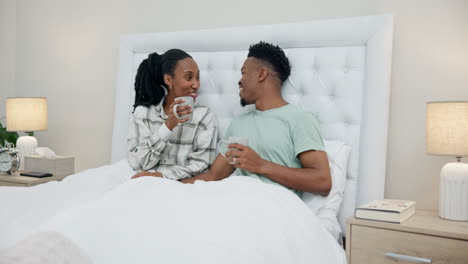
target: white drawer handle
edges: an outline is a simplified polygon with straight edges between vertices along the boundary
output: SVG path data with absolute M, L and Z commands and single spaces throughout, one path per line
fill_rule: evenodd
M 431 259 L 415 257 L 413 256 L 403 255 L 390 252 L 388 252 L 384 254 L 386 255 L 385 256 L 399 260 L 408 261 L 419 263 L 432 263 L 432 261 Z

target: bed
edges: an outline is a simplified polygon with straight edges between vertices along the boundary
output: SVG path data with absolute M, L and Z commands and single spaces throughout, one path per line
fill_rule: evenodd
M 355 206 L 374 199 L 382 199 L 384 192 L 393 29 L 393 19 L 390 14 L 364 17 L 296 23 L 133 35 L 123 36 L 120 41 L 119 64 L 112 143 L 112 164 L 78 173 L 60 182 L 53 182 L 30 188 L 0 187 L 0 199 L 7 199 L 15 205 L 0 211 L 0 260 L 4 263 L 24 263 L 25 256 L 45 262 L 43 251 L 53 252 L 49 263 L 68 261 L 72 263 L 159 263 L 220 263 L 346 263 L 345 256 L 340 243 L 345 232 L 345 219 L 353 214 Z M 201 84 L 198 102 L 207 105 L 216 113 L 220 139 L 234 116 L 252 109 L 240 107 L 237 83 L 249 45 L 261 40 L 274 43 L 282 47 L 291 61 L 292 71 L 290 78 L 283 85 L 283 95 L 286 100 L 301 107 L 318 118 L 332 169 L 333 190 L 327 198 L 305 193 L 301 199 L 283 188 L 261 184 L 246 177 L 234 176 L 220 182 L 208 183 L 199 181 L 193 186 L 150 177 L 129 181 L 134 172 L 126 161 L 126 139 L 134 96 L 133 81 L 139 63 L 151 52 L 163 52 L 171 48 L 180 48 L 191 54 L 200 68 Z

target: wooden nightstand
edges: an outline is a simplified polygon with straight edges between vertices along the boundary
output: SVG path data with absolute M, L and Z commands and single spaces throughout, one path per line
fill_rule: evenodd
M 61 175 L 42 178 L 37 178 L 24 176 L 20 176 L 19 172 L 17 172 L 12 175 L 7 174 L 3 173 L 0 173 L 0 186 L 16 186 L 27 187 L 36 185 L 44 183 L 51 181 L 60 181 L 69 175 Z
M 346 252 L 349 264 L 353 264 L 370 263 L 374 264 L 385 263 L 403 263 L 464 264 L 468 263 L 468 222 L 461 222 L 445 220 L 438 217 L 438 213 L 434 211 L 417 210 L 416 214 L 405 221 L 401 224 L 396 224 L 351 218 L 347 220 Z M 398 260 L 398 258 L 404 258 L 408 256 L 419 258 L 419 263 L 416 259 L 410 260 Z

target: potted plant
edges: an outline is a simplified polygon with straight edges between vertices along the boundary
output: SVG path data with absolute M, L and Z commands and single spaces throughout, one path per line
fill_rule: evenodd
M 7 143 L 8 142 L 12 143 L 14 146 L 19 136 L 20 135 L 16 132 L 8 132 L 1 122 L 2 119 L 0 119 L 0 147 L 5 147 Z

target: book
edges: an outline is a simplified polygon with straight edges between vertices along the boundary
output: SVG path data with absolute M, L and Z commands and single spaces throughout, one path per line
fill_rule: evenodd
M 400 200 L 385 199 L 381 200 L 375 200 L 371 202 L 365 204 L 355 209 L 355 218 L 380 221 L 395 223 L 401 223 L 407 219 L 415 213 L 416 209 L 416 202 L 407 200 Z

